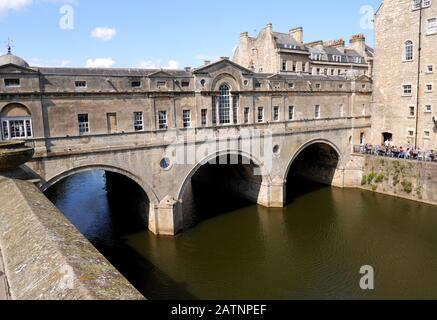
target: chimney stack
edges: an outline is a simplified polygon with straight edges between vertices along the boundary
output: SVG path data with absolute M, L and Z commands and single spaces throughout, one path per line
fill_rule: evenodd
M 353 35 L 350 39 L 350 41 L 349 48 L 354 50 L 358 52 L 360 55 L 365 56 L 366 50 L 366 39 L 364 35 L 365 34 L 359 34 L 357 35 Z
M 290 30 L 290 34 L 298 43 L 303 44 L 304 40 L 303 29 L 303 27 L 298 27 Z

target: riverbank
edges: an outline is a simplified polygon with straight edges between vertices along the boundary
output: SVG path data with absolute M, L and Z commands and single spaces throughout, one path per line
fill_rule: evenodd
M 6 275 L 9 285 L 10 296 L 12 300 L 140 300 L 144 298 L 79 232 L 33 184 L 29 182 L 0 177 L 0 246 L 3 258 L 4 268 L 2 272 Z
M 358 188 L 377 193 L 415 201 L 433 205 L 437 205 L 437 163 L 416 161 L 386 157 L 380 157 L 368 155 L 361 155 L 353 154 L 354 161 L 362 166 L 362 178 Z

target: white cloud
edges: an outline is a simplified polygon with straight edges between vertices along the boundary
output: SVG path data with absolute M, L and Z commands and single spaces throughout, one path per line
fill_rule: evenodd
M 101 27 L 99 27 L 92 30 L 91 35 L 94 38 L 98 39 L 102 41 L 108 41 L 115 37 L 117 34 L 117 32 L 115 28 Z
M 163 67 L 163 69 L 169 69 L 173 70 L 181 68 L 180 67 L 180 62 L 179 62 L 175 60 L 170 60 L 168 63 L 168 65 Z
M 86 63 L 86 68 L 111 68 L 115 63 L 115 61 L 111 58 L 97 58 L 93 60 L 92 59 L 88 59 Z
M 0 14 L 10 10 L 19 10 L 24 9 L 24 8 L 33 4 L 33 0 L 0 0 Z
M 149 60 L 142 60 L 138 65 L 139 68 L 150 69 L 165 69 L 172 70 L 179 69 L 180 67 L 180 62 L 179 62 L 175 60 L 170 60 L 166 65 L 162 65 L 160 60 L 155 61 Z
M 42 60 L 38 58 L 33 58 L 26 60 L 28 61 L 30 65 L 40 67 L 66 67 L 70 65 L 71 65 L 71 61 L 66 59 L 62 60 Z
M 158 61 L 157 63 L 153 61 L 147 60 L 149 61 L 141 61 L 138 65 L 138 67 L 146 69 L 156 69 L 160 68 L 158 66 L 160 62 Z
M 76 0 L 23 0 L 0 0 L 0 15 L 5 13 L 8 11 L 13 10 L 18 11 L 30 6 L 34 4 L 38 4 L 49 3 L 60 4 L 65 3 L 76 4 Z

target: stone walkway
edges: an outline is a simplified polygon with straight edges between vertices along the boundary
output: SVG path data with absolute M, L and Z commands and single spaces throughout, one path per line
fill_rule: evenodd
M 8 293 L 8 289 L 7 282 L 4 270 L 3 260 L 1 250 L 0 253 L 0 301 L 5 300 L 9 300 L 10 298 Z

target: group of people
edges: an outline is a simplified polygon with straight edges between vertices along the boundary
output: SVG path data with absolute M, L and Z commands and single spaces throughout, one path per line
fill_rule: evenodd
M 401 146 L 400 147 L 393 145 L 392 141 L 387 140 L 383 145 L 374 147 L 374 146 L 367 144 L 361 146 L 361 152 L 367 154 L 372 154 L 378 156 L 383 156 L 396 158 L 416 160 L 425 161 L 431 161 L 429 162 L 437 161 L 437 153 L 434 152 L 434 150 L 430 150 L 424 151 L 420 149 L 410 148 L 412 147 L 405 148 Z

